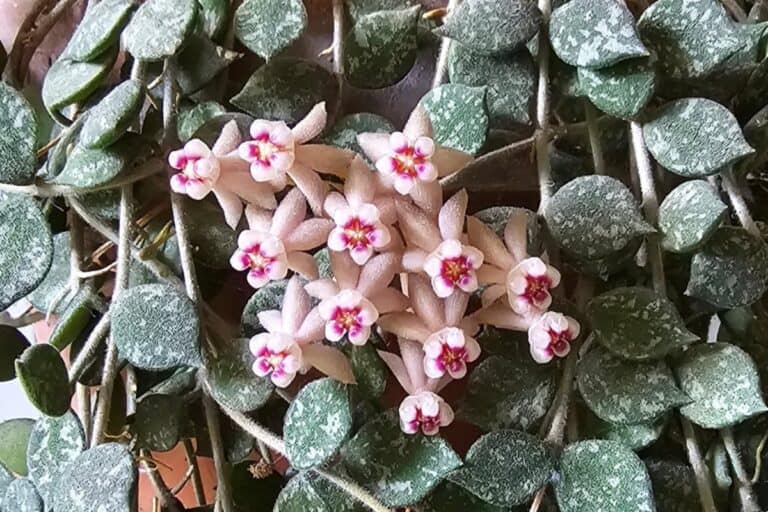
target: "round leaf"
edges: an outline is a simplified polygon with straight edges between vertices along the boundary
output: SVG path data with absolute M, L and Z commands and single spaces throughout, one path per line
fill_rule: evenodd
M 138 368 L 159 370 L 181 365 L 200 366 L 200 323 L 196 307 L 180 289 L 162 284 L 148 284 L 131 288 L 122 294 L 112 307 L 112 336 L 122 356 Z
M 43 413 L 49 416 L 62 416 L 68 411 L 72 393 L 69 383 L 67 368 L 57 349 L 51 345 L 43 343 L 39 343 L 28 348 L 16 362 L 16 373 L 23 388 L 31 403 Z
M 27 449 L 31 431 L 35 423 L 33 419 L 20 418 L 5 421 L 0 424 L 0 463 L 12 472 L 25 477 L 28 473 L 26 459 Z
M 185 142 L 193 137 L 194 133 L 209 120 L 219 115 L 226 113 L 226 109 L 219 103 L 211 101 L 200 103 L 189 109 L 183 110 L 179 113 L 178 120 L 177 130 L 180 141 Z
M 679 411 L 693 422 L 705 428 L 721 428 L 737 424 L 745 419 L 768 410 L 762 398 L 758 373 L 754 363 L 748 354 L 736 346 L 724 343 L 697 344 L 687 351 L 675 366 L 675 371 L 681 387 L 692 399 L 692 403 L 682 407 Z
M 631 58 L 648 56 L 649 54 L 636 32 L 634 18 L 625 5 L 611 0 L 573 0 L 553 10 L 550 25 L 550 40 L 554 51 L 561 60 L 573 66 L 596 68 L 603 68 Z
M 249 341 L 244 339 L 235 339 L 219 349 L 218 358 L 209 358 L 206 364 L 208 385 L 212 396 L 216 401 L 230 408 L 243 412 L 252 411 L 262 406 L 270 397 L 273 387 L 269 380 L 257 377 L 253 372 L 251 368 L 254 358 L 249 349 Z
M 699 510 L 701 506 L 697 490 L 694 471 L 689 465 L 677 462 L 653 459 L 644 461 L 652 483 L 654 497 L 656 501 L 657 511 L 662 512 L 688 511 Z
M 485 143 L 488 126 L 488 117 L 485 107 L 485 88 L 451 84 L 446 84 L 433 89 L 423 97 L 423 105 L 429 116 L 433 130 L 433 138 L 438 144 L 468 153 L 475 154 L 482 148 Z
M 62 107 L 85 100 L 93 92 L 97 89 L 112 68 L 117 54 L 117 51 L 109 50 L 93 60 L 86 62 L 79 62 L 65 58 L 58 59 L 50 68 L 45 76 L 42 91 L 42 97 L 43 103 L 48 110 L 56 110 Z
M 631 450 L 616 442 L 600 440 L 588 440 L 569 445 L 564 449 L 560 465 L 561 478 L 555 482 L 555 487 L 557 502 L 562 512 L 589 512 L 597 510 L 614 511 L 652 512 L 655 510 L 650 479 L 643 463 Z
M 29 341 L 18 329 L 8 326 L 0 325 L 0 382 L 10 381 L 16 378 L 15 365 L 15 361 L 30 345 Z
M 8 487 L 2 500 L 3 510 L 18 512 L 45 512 L 43 501 L 34 484 L 28 478 L 20 478 L 13 481 Z
M 69 289 L 70 265 L 70 235 L 67 231 L 53 235 L 53 254 L 51 266 L 40 284 L 27 297 L 31 304 L 41 312 L 48 312 L 53 300 L 60 297 Z M 51 313 L 56 314 L 61 313 L 68 303 L 64 299 Z
M 63 53 L 66 57 L 77 61 L 88 62 L 93 60 L 106 51 L 110 47 L 116 44 L 120 34 L 136 4 L 129 0 L 105 0 L 89 6 L 82 20 L 78 26 Z
M 618 288 L 605 293 L 592 300 L 589 305 L 589 313 L 595 338 L 613 354 L 625 359 L 634 360 L 660 359 L 675 350 L 681 348 L 698 340 L 698 336 L 687 330 L 685 324 L 673 303 L 666 298 L 649 289 L 640 287 Z
M 302 0 L 246 0 L 236 9 L 234 24 L 235 35 L 245 46 L 263 58 L 267 60 L 287 47 L 302 34 L 307 25 L 307 13 Z
M 271 281 L 264 286 L 255 291 L 244 307 L 241 319 L 242 330 L 244 335 L 250 337 L 265 331 L 258 318 L 258 313 L 270 310 L 281 310 L 283 299 L 287 285 L 288 280 L 278 280 L 276 281 Z
M 512 430 L 502 430 L 484 435 L 469 448 L 464 466 L 451 474 L 449 479 L 465 488 L 483 500 L 495 505 L 507 507 L 522 504 L 532 497 L 538 489 L 548 482 L 555 468 L 555 461 L 542 441 L 528 433 Z
M 5 127 L 0 134 L 0 182 L 5 183 L 19 185 L 29 184 L 33 181 L 35 173 L 36 156 L 35 152 L 37 141 L 37 121 L 35 111 L 23 96 L 17 91 L 4 83 L 0 83 L 0 122 Z
M 133 80 L 127 80 L 116 87 L 108 94 L 94 107 L 90 111 L 81 131 L 79 143 L 89 148 L 102 148 L 108 146 L 118 140 L 128 129 L 136 117 L 143 103 L 144 93 L 142 86 Z
M 299 469 L 306 469 L 323 464 L 334 455 L 352 430 L 352 415 L 347 386 L 330 378 L 322 378 L 303 387 L 291 404 L 285 417 L 284 432 L 287 454 L 292 466 Z
M 670 409 L 690 401 L 687 396 L 676 387 L 674 377 L 671 370 L 663 361 L 640 363 L 624 361 L 611 355 L 599 346 L 595 346 L 580 360 L 577 372 L 577 384 L 582 397 L 591 410 L 601 419 L 618 424 L 634 424 L 654 420 Z
M 597 108 L 610 115 L 625 119 L 631 119 L 638 115 L 653 97 L 656 82 L 655 69 L 648 59 L 644 58 L 624 61 L 606 68 L 594 69 L 579 67 L 578 72 L 579 84 L 589 99 Z
M 659 164 L 675 174 L 687 177 L 702 177 L 717 173 L 721 169 L 734 163 L 755 150 L 746 141 L 736 118 L 727 108 L 714 101 L 703 98 L 685 98 L 668 103 L 658 111 L 652 120 L 643 125 L 643 135 L 649 150 Z
M 670 414 L 663 415 L 651 422 L 632 424 L 615 424 L 602 420 L 592 413 L 588 408 L 584 408 L 580 417 L 580 428 L 583 428 L 583 437 L 608 440 L 618 442 L 633 450 L 637 451 L 647 447 L 660 438 L 664 431 L 668 422 Z
M 125 140 L 111 147 L 99 149 L 91 149 L 77 144 L 70 154 L 63 170 L 53 181 L 57 184 L 85 188 L 95 187 L 108 182 L 125 170 L 129 162 L 130 150 L 134 149 L 129 140 Z
M 140 6 L 123 33 L 123 42 L 127 50 L 134 58 L 149 61 L 157 61 L 174 55 L 182 46 L 193 29 L 197 11 L 197 4 L 195 0 L 149 0 Z
M 151 394 L 143 396 L 137 403 L 132 430 L 139 447 L 154 451 L 164 452 L 173 449 L 180 440 L 184 420 L 183 409 L 183 402 L 176 396 L 160 394 Z
M 727 207 L 720 199 L 718 194 L 710 184 L 701 180 L 692 180 L 679 185 L 667 195 L 660 206 L 658 223 L 660 232 L 663 236 L 662 245 L 665 250 L 678 253 L 684 253 L 692 251 L 708 240 L 718 227 L 727 211 Z

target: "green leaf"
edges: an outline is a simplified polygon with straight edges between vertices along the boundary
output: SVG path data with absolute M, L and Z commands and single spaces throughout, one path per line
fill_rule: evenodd
M 611 0 L 573 0 L 555 9 L 552 14 L 550 25 L 550 40 L 554 51 L 561 60 L 568 64 L 579 67 L 604 68 L 628 59 L 648 56 L 649 52 L 642 43 L 635 29 L 635 22 L 632 14 L 625 5 Z
M 555 489 L 557 502 L 562 512 L 620 511 L 651 512 L 655 511 L 650 479 L 643 463 L 631 450 L 616 442 L 600 440 L 589 440 L 575 443 L 567 446 L 563 453 L 560 465 L 561 478 L 555 482 Z
M 13 481 L 8 487 L 2 501 L 4 510 L 16 512 L 45 512 L 43 501 L 34 484 L 28 478 L 20 478 Z
M 736 346 L 724 343 L 708 343 L 696 345 L 690 348 L 675 365 L 675 372 L 681 387 L 692 399 L 692 403 L 681 407 L 680 412 L 693 422 L 705 428 L 721 428 L 734 425 L 750 417 L 768 410 L 761 395 L 758 373 L 754 363 L 748 354 Z
M 92 448 L 80 454 L 67 468 L 54 491 L 53 509 L 70 512 L 92 512 L 96 510 L 115 512 L 129 512 L 133 503 L 137 476 L 136 465 L 132 454 L 122 445 L 115 443 L 107 443 Z
M 136 4 L 130 0 L 105 0 L 95 4 L 89 5 L 83 18 L 63 52 L 64 57 L 77 61 L 84 62 L 92 61 L 117 44 L 121 32 L 128 20 Z
M 30 197 L 14 194 L 0 193 L 0 225 L 4 226 L 0 233 L 0 246 L 4 247 L 0 254 L 0 304 L 0 310 L 4 310 L 19 299 L 29 294 L 41 283 L 50 267 L 53 256 L 53 246 L 50 229 L 37 203 Z
M 528 51 L 519 51 L 511 55 L 497 56 L 486 56 L 474 53 L 462 44 L 455 42 L 450 46 L 448 61 L 448 72 L 451 83 L 477 87 L 485 86 L 487 90 L 486 101 L 491 128 L 510 128 L 517 124 L 529 124 L 532 118 L 531 113 L 535 99 L 537 75 L 533 59 Z
M 643 239 L 638 238 L 616 253 L 595 259 L 573 258 L 568 258 L 574 268 L 578 268 L 580 272 L 600 279 L 606 282 L 613 275 L 633 266 L 635 256 L 642 245 Z
M 196 307 L 181 289 L 163 284 L 148 284 L 127 289 L 112 306 L 112 336 L 122 356 L 138 368 L 160 370 L 180 365 L 199 366 L 201 362 L 199 341 L 200 335 L 200 323 Z
M 217 358 L 210 357 L 206 362 L 207 375 L 206 376 L 211 395 L 216 401 L 230 408 L 243 412 L 255 410 L 262 406 L 270 397 L 273 387 L 268 379 L 260 378 L 253 374 L 251 367 L 255 359 L 249 348 L 249 340 L 243 339 L 236 339 L 219 348 L 219 353 Z
M 229 19 L 229 3 L 224 0 L 197 0 L 199 21 L 202 25 L 202 32 L 212 40 L 216 41 L 223 36 Z
M 26 337 L 16 328 L 9 326 L 0 325 L 0 382 L 10 381 L 16 378 L 15 361 L 30 345 Z M 2 490 L 0 490 L 0 495 L 2 494 Z
M 579 425 L 583 430 L 582 438 L 603 439 L 618 442 L 633 450 L 637 451 L 647 447 L 660 438 L 664 431 L 668 422 L 670 414 L 666 414 L 651 422 L 632 424 L 616 424 L 605 421 L 596 416 L 586 407 L 581 412 Z
M 279 495 L 274 507 L 274 512 L 302 512 L 306 511 L 319 512 L 365 512 L 369 509 L 361 503 L 339 489 L 318 474 L 307 471 L 300 473 L 291 479 Z
M 541 14 L 534 3 L 524 0 L 464 0 L 447 18 L 443 26 L 434 31 L 439 35 L 456 40 L 476 53 L 496 55 L 509 53 L 521 47 L 535 35 L 541 22 Z
M 0 182 L 5 183 L 19 185 L 29 184 L 33 181 L 35 173 L 36 157 L 35 151 L 37 142 L 38 125 L 35 111 L 22 94 L 4 83 L 0 83 L 0 122 L 6 128 L 0 132 Z
M 716 307 L 727 309 L 754 304 L 764 294 L 768 285 L 768 247 L 764 241 L 739 227 L 724 226 L 718 229 L 699 253 L 693 257 L 686 294 L 706 301 Z
M 620 251 L 636 239 L 646 234 L 653 232 L 653 228 L 644 221 L 635 198 L 622 182 L 607 176 L 590 175 L 576 178 L 559 189 L 552 198 L 545 213 L 547 224 L 559 245 L 569 252 L 578 257 L 592 260 L 610 255 Z
M 285 49 L 294 41 L 298 39 L 307 26 L 307 13 L 302 0 L 245 0 L 237 9 L 235 13 L 234 28 L 238 40 L 255 53 L 263 58 L 268 59 Z
M 687 330 L 684 322 L 674 305 L 670 300 L 649 289 L 640 287 L 615 288 L 595 298 L 589 303 L 589 314 L 595 338 L 613 354 L 625 359 L 641 361 L 652 359 L 660 359 L 672 352 L 698 340 L 698 336 Z
M 52 183 L 82 188 L 96 187 L 108 182 L 123 172 L 128 166 L 130 159 L 135 156 L 137 138 L 129 137 L 109 147 L 103 148 L 88 148 L 82 145 L 75 146 L 68 158 L 65 166 L 61 173 L 54 179 Z
M 64 231 L 53 236 L 53 254 L 51 266 L 40 284 L 27 297 L 31 304 L 41 312 L 48 312 L 53 300 L 60 297 L 69 289 L 70 265 L 70 238 L 69 231 Z M 51 312 L 58 315 L 65 309 L 68 301 L 64 300 Z
M 383 88 L 398 82 L 408 74 L 414 64 L 417 52 L 417 26 L 420 10 L 419 5 L 410 8 L 386 11 L 378 11 L 360 18 L 351 29 L 345 39 L 343 59 L 345 75 L 350 84 L 358 88 L 371 89 Z
M 694 471 L 689 465 L 678 462 L 654 459 L 644 461 L 652 483 L 654 497 L 656 501 L 656 511 L 661 512 L 691 511 L 702 509 L 697 491 Z
M 23 388 L 31 403 L 43 413 L 49 416 L 62 416 L 68 411 L 72 393 L 72 389 L 69 384 L 67 369 L 65 364 L 57 349 L 51 345 L 43 343 L 39 343 L 29 347 L 16 362 L 16 373 Z
M 438 144 L 472 154 L 476 154 L 485 144 L 489 121 L 485 106 L 486 91 L 484 87 L 470 87 L 458 84 L 445 84 L 429 91 L 422 100 L 423 105 L 429 116 L 433 130 L 433 138 Z
M 208 101 L 196 105 L 190 108 L 182 110 L 178 116 L 177 133 L 181 142 L 185 142 L 192 138 L 195 132 L 209 120 L 215 117 L 226 113 L 226 109 L 220 104 L 214 101 Z
M 354 23 L 362 17 L 378 11 L 399 10 L 414 6 L 418 3 L 417 0 L 344 0 L 350 16 Z
M 396 411 L 389 411 L 378 416 L 364 425 L 350 441 L 342 448 L 342 457 L 345 466 L 354 480 L 371 491 L 388 507 L 403 507 L 419 501 L 443 479 L 448 473 L 461 465 L 461 459 L 444 440 L 438 437 L 405 434 L 400 429 Z
M 136 59 L 150 61 L 157 61 L 172 56 L 177 53 L 193 30 L 197 11 L 197 4 L 195 0 L 149 0 L 140 6 L 123 33 L 123 43 L 127 51 Z
M 189 199 L 185 199 L 186 208 L 184 210 L 185 221 L 189 231 L 189 239 L 194 251 L 195 260 L 211 268 L 220 269 L 230 268 L 229 259 L 237 248 L 237 233 L 227 225 L 220 207 L 212 201 L 197 201 Z
M 79 143 L 88 148 L 103 148 L 116 142 L 128 129 L 137 116 L 144 100 L 144 89 L 137 81 L 127 80 L 111 91 L 94 107 L 90 111 L 80 134 Z
M 651 121 L 644 124 L 643 129 L 644 138 L 649 150 L 659 164 L 673 173 L 686 177 L 701 177 L 714 174 L 754 151 L 744 137 L 737 120 L 727 108 L 714 101 L 703 98 L 687 98 L 670 102 L 660 109 Z
M 628 362 L 615 357 L 599 346 L 595 346 L 580 360 L 577 371 L 577 384 L 582 397 L 591 410 L 601 419 L 615 424 L 633 424 L 655 420 L 665 412 L 682 404 L 690 402 L 689 398 L 676 386 L 672 371 L 664 361 L 646 362 Z
M 36 420 L 24 418 L 17 418 L 8 420 L 0 423 L 0 464 L 4 465 L 7 469 L 20 476 L 26 476 L 28 472 L 26 459 L 27 457 L 27 449 L 31 432 Z
M 330 99 L 337 96 L 337 81 L 332 74 L 317 64 L 298 58 L 274 58 L 254 72 L 239 93 L 230 100 L 233 105 L 256 118 L 274 120 L 282 120 L 289 124 L 297 124 L 318 102 L 327 101 L 327 110 L 332 111 Z
M 46 503 L 52 503 L 55 485 L 63 475 L 67 465 L 75 459 L 86 447 L 85 436 L 79 419 L 71 410 L 59 418 L 45 417 L 38 420 L 32 429 L 27 450 L 27 464 L 30 478 L 33 482 Z
M 214 43 L 206 36 L 194 35 L 189 37 L 185 46 L 177 58 L 178 62 L 178 69 L 177 78 L 179 87 L 184 95 L 191 95 L 209 84 L 225 69 L 242 56 L 242 54 L 229 50 Z
M 357 142 L 357 135 L 368 132 L 379 133 L 390 133 L 396 131 L 395 126 L 385 118 L 379 115 L 370 113 L 363 112 L 345 116 L 336 122 L 328 132 L 322 136 L 321 142 L 353 151 L 363 156 L 365 155 Z
M 64 350 L 67 347 L 76 339 L 77 339 L 95 317 L 93 309 L 101 299 L 96 296 L 92 283 L 86 283 L 66 305 L 66 308 L 59 313 L 59 318 L 55 326 L 48 339 L 48 343 L 60 351 Z
M 691 180 L 679 185 L 666 196 L 659 209 L 659 230 L 663 236 L 662 245 L 665 250 L 678 253 L 690 252 L 699 247 L 709 239 L 720 224 L 727 212 L 727 207 L 720 199 L 718 194 L 710 184 L 702 180 Z
M 3 464 L 0 464 L 0 507 L 2 507 L 3 503 L 4 496 L 7 489 L 16 478 Z
M 185 417 L 183 409 L 183 402 L 176 396 L 161 394 L 149 394 L 144 396 L 137 402 L 132 429 L 138 446 L 152 451 L 165 452 L 174 448 L 180 440 Z
M 447 480 L 442 482 L 439 486 L 422 501 L 417 508 L 420 512 L 505 512 L 507 509 L 490 504 L 483 501 L 467 490 L 458 485 Z
M 362 346 L 347 344 L 342 349 L 349 359 L 355 379 L 356 385 L 355 389 L 367 398 L 378 398 L 384 393 L 386 386 L 388 373 L 386 368 L 380 357 L 379 357 L 373 344 L 370 342 Z M 375 332 L 371 334 L 375 337 Z
M 352 414 L 347 386 L 330 378 L 323 378 L 305 385 L 292 402 L 286 415 L 284 426 L 284 435 L 287 456 L 292 466 L 298 469 L 306 469 L 323 464 L 335 454 L 352 430 Z
M 625 119 L 631 119 L 637 116 L 653 97 L 656 84 L 656 77 L 653 65 L 648 58 L 643 58 L 623 61 L 606 68 L 594 69 L 582 67 L 578 69 L 578 78 L 581 87 L 589 99 L 597 108 L 610 115 Z
M 42 97 L 43 103 L 50 112 L 68 105 L 81 102 L 86 99 L 98 88 L 113 66 L 117 53 L 113 50 L 109 50 L 93 60 L 86 62 L 79 62 L 64 58 L 57 60 L 50 68 L 45 76 L 42 89 Z
M 548 483 L 555 468 L 555 460 L 543 442 L 534 436 L 521 431 L 509 430 L 502 430 L 484 435 L 471 446 L 467 454 L 464 466 L 450 474 L 449 479 L 465 488 L 481 499 L 495 505 L 507 507 L 525 503 L 543 486 Z
M 278 280 L 276 281 L 271 281 L 261 288 L 255 291 L 246 304 L 241 317 L 241 322 L 242 330 L 244 335 L 250 337 L 265 331 L 258 318 L 258 313 L 269 310 L 280 310 L 287 285 L 287 280 Z

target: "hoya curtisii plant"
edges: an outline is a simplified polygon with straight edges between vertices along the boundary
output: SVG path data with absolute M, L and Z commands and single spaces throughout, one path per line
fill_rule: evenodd
M 381 1 L 246 0 L 235 7 L 225 2 L 104 0 L 90 4 L 39 88 L 25 82 L 31 56 L 67 5 L 66 0 L 31 12 L 10 50 L 0 91 L 0 119 L 13 129 L 0 133 L 0 214 L 3 220 L 0 306 L 24 313 L 3 312 L 2 379 L 17 378 L 42 418 L 0 423 L 0 510 L 129 511 L 147 503 L 136 470 L 148 474 L 153 498 L 164 510 L 509 510 L 759 510 L 766 406 L 759 378 L 763 370 L 768 252 L 761 231 L 760 178 L 765 162 L 765 6 L 705 0 L 623 4 L 614 0 L 572 0 L 555 8 L 546 0 Z M 179 445 L 187 457 L 180 482 L 168 478 L 162 454 Z M 212 457 L 217 481 L 213 503 L 207 503 L 198 466 Z M 39 321 L 54 328 L 46 340 L 31 345 L 17 328 Z M 331 39 L 328 51 L 312 47 L 312 41 Z

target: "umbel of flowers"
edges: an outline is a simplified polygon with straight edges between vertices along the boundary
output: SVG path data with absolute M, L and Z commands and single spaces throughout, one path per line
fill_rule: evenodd
M 366 156 L 375 164 L 372 170 L 360 156 L 331 146 L 311 143 L 322 131 L 326 122 L 325 106 L 320 104 L 292 128 L 280 121 L 254 120 L 248 134 L 241 134 L 234 122 L 226 125 L 211 149 L 196 139 L 170 154 L 170 164 L 180 172 L 170 179 L 173 190 L 199 200 L 213 192 L 231 228 L 238 229 L 245 214 L 248 228 L 241 230 L 231 264 L 254 289 L 290 275 L 281 309 L 257 314 L 266 331 L 251 338 L 254 374 L 284 388 L 312 367 L 343 382 L 354 382 L 350 364 L 339 348 L 340 343 L 367 344 L 376 329 L 392 342 L 378 353 L 406 394 L 399 407 L 400 425 L 405 433 L 433 435 L 453 421 L 453 408 L 438 394 L 450 381 L 466 377 L 468 365 L 480 357 L 482 349 L 475 337 L 485 324 L 528 333 L 531 357 L 543 364 L 567 354 L 581 327 L 574 319 L 550 310 L 553 289 L 560 284 L 561 274 L 544 259 L 527 254 L 527 214 L 512 214 L 501 238 L 476 217 L 466 215 L 468 195 L 463 190 L 444 201 L 439 179 L 457 171 L 471 160 L 471 155 L 436 144 L 426 112 L 418 106 L 400 133 L 361 133 L 357 139 Z M 331 277 L 320 279 L 313 251 L 328 248 Z M 336 191 L 323 179 L 328 174 L 344 181 Z M 481 307 L 470 313 L 468 309 L 472 295 L 479 294 Z

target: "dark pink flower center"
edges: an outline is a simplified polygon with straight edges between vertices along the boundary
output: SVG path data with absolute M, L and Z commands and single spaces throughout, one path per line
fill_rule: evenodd
M 367 247 L 370 243 L 370 238 L 375 229 L 373 225 L 364 222 L 357 217 L 353 217 L 342 227 L 344 231 L 344 240 L 348 247 Z
M 423 414 L 422 409 L 416 406 L 416 415 L 415 419 L 410 422 L 414 430 L 419 427 L 423 430 L 428 432 L 433 430 L 439 426 L 439 415 L 430 416 Z
M 467 257 L 462 255 L 457 257 L 450 258 L 446 258 L 441 261 L 441 277 L 450 282 L 455 284 L 463 281 L 468 278 L 473 269 L 473 266 Z
M 259 351 L 257 358 L 260 366 L 265 373 L 280 372 L 282 371 L 282 364 L 284 360 L 289 354 L 287 351 L 274 352 L 265 347 Z
M 427 157 L 423 155 L 412 146 L 407 146 L 401 149 L 395 150 L 393 160 L 394 174 L 411 178 L 415 178 L 418 176 L 417 167 L 423 164 L 427 161 Z
M 251 161 L 257 161 L 263 165 L 268 166 L 278 156 L 276 155 L 286 148 L 271 141 L 268 133 L 265 132 L 260 134 L 247 145 L 248 151 L 248 156 Z
M 448 368 L 452 371 L 459 371 L 466 363 L 468 355 L 465 347 L 451 347 L 446 344 L 442 344 L 442 350 L 436 361 L 444 368 Z
M 360 307 L 345 308 L 337 307 L 334 311 L 332 319 L 338 329 L 346 331 L 360 327 L 360 323 L 358 318 L 361 311 Z
M 548 276 L 545 274 L 540 276 L 526 275 L 526 288 L 522 295 L 523 298 L 530 302 L 535 304 L 544 302 L 547 298 L 552 284 Z
M 573 338 L 569 330 L 558 332 L 548 328 L 548 332 L 550 339 L 548 350 L 550 354 L 563 354 L 570 346 L 570 342 Z
M 275 260 L 275 258 L 267 255 L 261 251 L 261 245 L 257 244 L 244 250 L 245 255 L 244 264 L 258 273 L 264 273 Z

